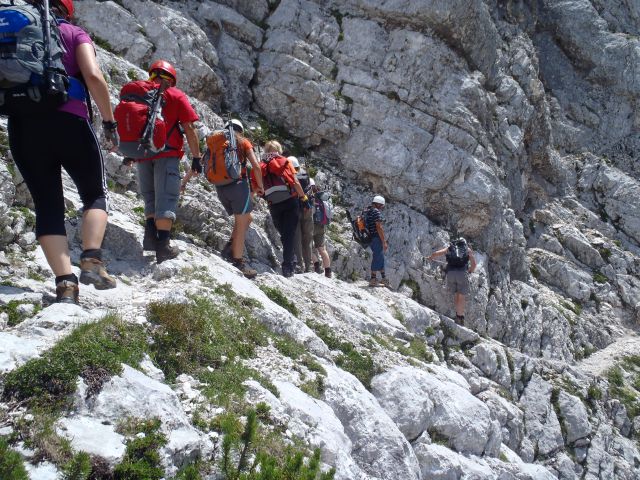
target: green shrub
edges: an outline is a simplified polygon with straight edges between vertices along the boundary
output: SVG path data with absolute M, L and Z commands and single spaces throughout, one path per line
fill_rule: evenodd
M 85 372 L 103 371 L 110 375 L 120 374 L 122 363 L 135 365 L 141 360 L 146 346 L 146 337 L 142 327 L 126 324 L 113 314 L 96 323 L 80 326 L 67 337 L 58 342 L 55 346 L 40 357 L 30 361 L 6 375 L 3 397 L 46 405 L 63 400 L 65 396 L 74 392 L 77 378 Z
M 600 272 L 594 272 L 593 277 L 594 282 L 598 283 L 599 284 L 603 284 L 608 282 L 608 278 L 603 274 Z
M 127 442 L 126 452 L 122 462 L 114 468 L 113 476 L 114 480 L 158 480 L 164 476 L 164 473 L 160 463 L 160 458 L 158 450 L 167 443 L 166 437 L 159 431 L 161 424 L 160 419 L 150 419 L 152 420 L 141 421 L 138 426 L 139 433 L 143 433 L 143 436 L 137 436 Z
M 29 480 L 29 477 L 23 463 L 21 456 L 16 452 L 9 448 L 8 444 L 4 438 L 0 437 L 0 479 L 7 480 Z
M 257 346 L 267 346 L 269 338 L 276 337 L 253 317 L 250 308 L 253 304 L 249 299 L 237 296 L 226 286 L 216 287 L 216 292 L 225 297 L 223 302 L 198 297 L 187 304 L 160 303 L 151 303 L 148 307 L 148 319 L 154 326 L 151 353 L 156 363 L 171 382 L 181 373 L 189 373 L 208 385 L 203 391 L 211 401 L 223 406 L 228 406 L 242 399 L 245 389 L 243 382 L 250 378 L 256 379 L 277 396 L 277 391 L 274 386 L 264 379 L 255 371 L 243 365 L 242 360 L 254 358 Z
M 320 450 L 316 449 L 311 457 L 305 463 L 305 454 L 303 450 L 292 446 L 284 447 L 283 455 L 274 454 L 273 448 L 269 448 L 267 439 L 262 431 L 256 412 L 251 409 L 247 412 L 245 426 L 236 418 L 226 413 L 220 421 L 220 425 L 224 434 L 222 449 L 222 470 L 225 480 L 332 480 L 335 474 L 335 469 L 325 473 L 320 472 Z M 249 464 L 251 457 L 253 461 Z
M 288 299 L 279 289 L 262 285 L 261 284 L 260 288 L 266 295 L 270 299 L 275 303 L 279 305 L 287 310 L 295 316 L 299 316 L 299 311 L 295 304 Z
M 71 459 L 63 469 L 62 474 L 62 480 L 87 480 L 92 472 L 91 461 L 90 456 L 85 452 L 79 452 Z
M 624 383 L 624 379 L 622 370 L 617 366 L 610 369 L 607 373 L 607 378 L 610 384 L 621 387 Z

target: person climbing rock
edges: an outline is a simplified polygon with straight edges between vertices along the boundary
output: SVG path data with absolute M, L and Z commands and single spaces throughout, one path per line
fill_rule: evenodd
M 79 296 L 78 283 L 91 284 L 97 289 L 110 289 L 116 287 L 116 280 L 108 274 L 103 263 L 101 247 L 108 219 L 108 197 L 101 151 L 89 117 L 88 100 L 81 76 L 98 108 L 102 121 L 104 135 L 111 149 L 117 147 L 119 142 L 107 85 L 97 62 L 95 50 L 90 36 L 82 29 L 70 23 L 74 12 L 73 0 L 51 0 L 50 6 L 59 26 L 50 35 L 58 39 L 50 49 L 60 51 L 61 64 L 69 77 L 68 100 L 60 105 L 40 110 L 37 114 L 9 113 L 8 126 L 9 144 L 13 158 L 33 198 L 36 218 L 36 236 L 55 276 L 56 302 L 78 304 Z M 83 250 L 80 259 L 80 279 L 73 273 L 65 227 L 65 203 L 62 180 L 62 167 L 66 170 L 76 186 L 83 205 L 81 238 Z M 0 68 L 0 77 L 5 69 L 11 69 L 11 58 L 5 57 Z
M 283 248 L 282 275 L 290 278 L 294 272 L 294 248 L 295 232 L 298 224 L 300 207 L 302 201 L 304 208 L 312 209 L 311 201 L 303 191 L 302 187 L 296 177 L 296 173 L 290 161 L 282 155 L 282 145 L 274 139 L 265 143 L 264 152 L 260 164 L 264 188 L 264 197 L 266 201 L 275 226 L 280 235 Z
M 178 247 L 170 245 L 170 232 L 176 217 L 176 210 L 181 187 L 179 163 L 184 154 L 183 147 L 185 135 L 192 155 L 192 171 L 199 174 L 202 170 L 198 136 L 194 123 L 198 120 L 198 116 L 191 105 L 185 93 L 176 87 L 177 73 L 173 65 L 164 60 L 158 60 L 149 67 L 149 80 L 158 84 L 163 90 L 162 94 L 164 101 L 162 108 L 162 116 L 169 127 L 165 149 L 153 157 L 137 160 L 137 169 L 139 189 L 144 201 L 145 227 L 143 242 L 143 250 L 155 251 L 157 264 L 176 257 L 180 254 Z
M 386 203 L 384 197 L 380 195 L 375 195 L 370 206 L 366 211 L 365 218 L 367 229 L 370 233 L 371 237 L 371 242 L 369 246 L 372 252 L 371 274 L 369 286 L 374 287 L 379 286 L 388 287 L 389 283 L 385 271 L 385 259 L 384 254 L 388 248 L 388 244 L 386 240 L 383 225 L 384 219 L 382 213 Z M 377 277 L 378 272 L 380 273 L 380 281 Z
M 251 197 L 251 190 L 247 173 L 247 161 L 251 166 L 251 170 L 255 185 L 253 190 L 256 195 L 262 195 L 263 191 L 262 177 L 259 164 L 253 151 L 253 146 L 249 140 L 243 136 L 244 127 L 240 120 L 231 119 L 229 124 L 225 125 L 225 129 L 232 128 L 235 134 L 239 160 L 242 166 L 240 179 L 221 186 L 215 186 L 219 198 L 228 215 L 234 215 L 234 224 L 231 237 L 221 251 L 221 256 L 238 268 L 246 278 L 253 278 L 257 275 L 257 271 L 249 267 L 244 260 L 245 239 L 247 231 L 252 221 L 252 215 L 253 203 Z M 224 135 L 221 131 L 213 135 Z
M 328 278 L 332 278 L 331 260 L 326 247 L 325 233 L 326 227 L 332 219 L 333 211 L 329 193 L 320 189 L 316 184 L 315 179 L 310 179 L 310 188 L 314 203 L 313 216 L 313 247 L 312 254 L 314 271 L 319 274 L 323 273 Z
M 468 275 L 475 271 L 477 263 L 472 250 L 464 238 L 461 237 L 451 242 L 449 246 L 436 251 L 428 257 L 429 261 L 444 255 L 446 260 L 446 280 L 448 289 L 454 296 L 454 305 L 456 313 L 456 324 L 464 325 L 465 313 L 465 301 L 469 291 L 469 282 Z
M 305 208 L 302 202 L 300 204 L 298 225 L 296 231 L 294 243 L 296 255 L 296 265 L 295 269 L 296 273 L 304 273 L 311 272 L 312 263 L 311 246 L 313 238 L 313 211 L 309 208 Z M 290 161 L 296 172 L 296 176 L 306 196 L 311 196 L 311 181 L 313 180 L 308 174 L 306 170 L 302 168 L 298 159 L 294 156 L 290 156 L 286 158 Z

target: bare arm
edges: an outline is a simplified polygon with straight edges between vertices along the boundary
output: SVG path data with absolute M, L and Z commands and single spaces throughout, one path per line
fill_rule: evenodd
M 183 127 L 189 148 L 193 157 L 201 157 L 199 141 L 196 128 L 192 122 L 181 123 L 182 128 Z
M 92 45 L 88 43 L 82 43 L 76 47 L 76 58 L 81 72 L 88 89 L 97 106 L 103 121 L 110 122 L 114 121 L 113 113 L 107 84 L 98 65 L 94 49 Z
M 383 223 L 379 221 L 375 223 L 376 227 L 376 230 L 379 236 L 383 243 L 384 245 L 385 241 L 384 230 L 382 224 Z
M 472 250 L 470 248 L 468 254 L 469 252 L 470 265 L 468 271 L 469 273 L 473 273 L 475 271 L 477 264 L 475 257 Z
M 256 158 L 253 150 L 250 150 L 247 155 L 248 159 L 251 164 L 252 168 L 252 172 L 254 172 L 254 177 L 256 182 L 258 186 L 258 190 L 256 192 L 257 195 L 260 196 L 264 194 L 264 189 L 261 169 L 259 163 Z
M 428 258 L 428 259 L 433 260 L 433 259 L 444 255 L 447 253 L 448 249 L 449 248 L 445 247 L 431 254 Z

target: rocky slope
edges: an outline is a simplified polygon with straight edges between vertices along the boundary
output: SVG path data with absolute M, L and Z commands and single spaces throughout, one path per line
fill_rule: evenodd
M 631 479 L 640 475 L 638 379 L 636 323 L 640 306 L 638 180 L 640 57 L 640 10 L 632 0 L 504 1 L 328 1 L 112 2 L 76 1 L 78 22 L 95 36 L 100 60 L 114 95 L 126 80 L 143 76 L 147 64 L 159 56 L 173 62 L 203 121 L 201 135 L 220 124 L 220 111 L 237 111 L 258 139 L 276 135 L 317 171 L 316 180 L 331 189 L 339 206 L 328 236 L 337 280 L 307 274 L 286 280 L 273 274 L 279 254 L 277 235 L 262 204 L 248 238 L 248 258 L 261 273 L 256 284 L 273 287 L 292 301 L 297 313 L 284 310 L 215 256 L 231 229 L 215 194 L 204 184 L 191 183 L 181 202 L 179 243 L 186 254 L 159 267 L 142 254 L 134 177 L 113 153 L 106 158 L 115 209 L 105 242 L 106 254 L 121 286 L 109 293 L 83 289 L 83 308 L 51 306 L 50 274 L 35 244 L 29 198 L 6 153 L 0 167 L 0 242 L 2 246 L 0 299 L 8 324 L 0 334 L 0 369 L 6 377 L 35 356 L 45 354 L 80 323 L 93 323 L 110 311 L 153 332 L 155 323 L 146 306 L 155 300 L 188 304 L 199 291 L 217 303 L 231 301 L 214 288 L 229 282 L 240 295 L 257 300 L 249 313 L 272 332 L 306 347 L 316 371 L 271 345 L 260 345 L 244 363 L 258 373 L 246 382 L 245 400 L 250 404 L 268 403 L 273 422 L 287 426 L 283 438 L 322 448 L 322 463 L 336 467 L 336 479 L 508 478 Z M 168 476 L 198 456 L 220 460 L 220 437 L 197 420 L 218 416 L 225 408 L 205 394 L 207 382 L 195 375 L 166 376 L 148 358 L 112 375 L 87 401 L 85 380 L 79 380 L 73 404 L 56 418 L 56 432 L 71 439 L 72 451 L 84 450 L 114 466 L 125 456 L 126 435 L 113 426 L 126 417 L 160 418 L 168 441 L 161 456 Z M 343 210 L 363 207 L 373 191 L 387 196 L 388 269 L 395 292 L 368 291 L 356 280 L 364 276 L 369 259 L 350 240 Z M 472 240 L 481 261 L 473 280 L 465 328 L 456 326 L 437 264 L 424 263 L 423 257 L 459 233 Z M 32 478 L 54 478 L 63 461 L 34 449 L 28 442 L 13 444 L 28 457 Z M 0 414 L 1 432 L 18 441 L 30 409 L 9 399 Z M 78 200 L 68 189 L 69 229 L 78 256 Z

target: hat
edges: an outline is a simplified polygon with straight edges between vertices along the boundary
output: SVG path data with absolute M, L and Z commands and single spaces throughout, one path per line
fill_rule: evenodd
M 243 124 L 238 120 L 236 119 L 231 119 L 230 122 L 226 123 L 224 128 L 228 128 L 230 124 L 233 125 L 234 130 L 238 131 L 243 134 L 244 130 Z
M 380 204 L 381 205 L 385 205 L 385 199 L 384 197 L 380 195 L 377 195 L 373 197 L 372 203 Z
M 294 168 L 300 168 L 300 164 L 298 160 L 295 156 L 290 156 L 286 158 L 291 162 L 291 163 Z

